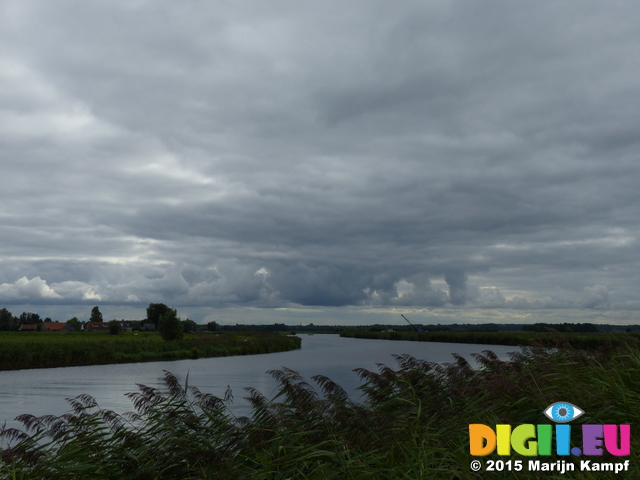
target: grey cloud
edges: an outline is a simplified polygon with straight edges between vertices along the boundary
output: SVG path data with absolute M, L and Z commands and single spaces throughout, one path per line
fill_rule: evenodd
M 517 309 L 527 309 L 532 308 L 532 303 L 527 300 L 526 298 L 519 296 L 514 296 L 513 298 L 504 304 L 510 308 Z
M 503 308 L 507 306 L 507 303 L 504 297 L 501 293 L 499 289 L 492 287 L 487 287 L 489 288 L 478 289 L 475 293 L 472 300 L 475 305 L 482 308 Z
M 556 290 L 548 296 L 530 301 L 524 297 L 516 296 L 505 302 L 503 298 L 504 306 L 515 309 L 587 309 L 604 310 L 613 306 L 609 298 L 609 289 L 603 285 L 594 285 L 590 287 L 585 287 L 581 293 Z M 618 308 L 627 309 L 633 309 L 632 303 L 624 306 L 618 306 Z
M 294 306 L 542 309 L 634 310 L 638 267 L 638 107 L 638 10 L 632 2 L 556 2 L 547 5 L 519 3 L 413 2 L 391 6 L 384 2 L 324 3 L 293 6 L 286 2 L 214 3 L 38 1 L 8 1 L 2 6 L 0 70 L 0 302 L 142 304 L 157 300 L 177 305 L 275 307 Z
M 433 287 L 427 275 L 421 274 L 411 276 L 408 276 L 404 281 L 411 286 L 411 290 L 400 295 L 396 286 L 395 290 L 396 296 L 387 300 L 386 304 L 390 305 L 407 306 L 429 306 L 438 307 L 446 305 L 450 299 L 445 292 L 439 289 Z
M 445 280 L 449 286 L 449 298 L 451 303 L 455 305 L 464 305 L 467 301 L 467 284 L 468 276 L 463 272 L 448 272 L 445 276 Z
M 603 285 L 595 285 L 592 287 L 585 287 L 584 298 L 581 306 L 585 308 L 606 308 L 610 306 L 609 296 L 609 292 L 607 287 Z

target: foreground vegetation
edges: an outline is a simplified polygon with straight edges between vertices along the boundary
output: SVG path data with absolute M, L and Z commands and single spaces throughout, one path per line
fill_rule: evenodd
M 70 332 L 44 333 L 36 332 L 0 332 L 0 370 L 14 369 L 138 362 L 266 353 L 278 352 L 300 348 L 300 338 L 265 332 L 227 332 L 216 334 L 187 334 L 180 340 L 166 341 L 157 333 L 150 333 L 110 335 L 106 333 Z
M 404 355 L 397 356 L 397 369 L 381 366 L 378 372 L 359 369 L 364 403 L 352 402 L 340 386 L 323 376 L 312 377 L 321 394 L 291 369 L 270 372 L 279 382 L 279 392 L 271 401 L 254 389 L 246 389 L 253 410 L 249 418 L 235 418 L 227 408 L 232 399 L 231 391 L 222 399 L 206 394 L 166 373 L 166 392 L 144 386 L 129 395 L 136 413 L 120 414 L 100 408 L 96 400 L 84 394 L 70 401 L 73 411 L 61 417 L 21 415 L 25 431 L 10 429 L 0 432 L 13 446 L 0 452 L 0 479 L 121 479 L 126 480 L 177 479 L 443 479 L 518 478 L 567 479 L 640 478 L 637 462 L 640 445 L 636 429 L 640 422 L 640 345 L 632 336 L 628 345 L 589 352 L 574 349 L 558 336 L 553 350 L 535 345 L 512 355 L 511 361 L 501 361 L 490 350 L 476 356 L 483 368 L 473 369 L 462 357 L 456 356 L 453 364 L 436 365 Z M 632 424 L 631 457 L 620 458 L 598 457 L 598 461 L 631 461 L 631 471 L 616 476 L 609 472 L 526 473 L 504 472 L 471 472 L 468 439 L 469 423 L 497 424 L 550 423 L 541 412 L 555 401 L 571 401 L 586 412 L 576 424 Z M 578 457 L 563 458 L 578 463 Z M 512 459 L 528 460 L 515 454 Z M 542 459 L 555 461 L 555 456 Z
M 418 332 L 414 331 L 394 332 L 385 332 L 369 331 L 362 329 L 354 329 L 342 332 L 340 336 L 354 338 L 396 340 L 431 342 L 467 343 L 475 344 L 496 345 L 527 346 L 534 342 L 542 346 L 551 347 L 556 345 L 560 334 L 573 348 L 591 350 L 611 346 L 622 346 L 632 342 L 640 341 L 640 334 L 636 333 L 616 332 L 573 333 L 543 332 Z

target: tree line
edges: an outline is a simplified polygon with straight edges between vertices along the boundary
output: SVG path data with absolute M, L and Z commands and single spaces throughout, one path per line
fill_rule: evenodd
M 600 331 L 596 325 L 589 323 L 565 323 L 560 324 L 540 323 L 536 323 L 529 325 L 522 325 L 522 331 L 541 332 L 545 332 L 553 330 L 564 333 L 570 333 L 574 332 L 579 333 L 594 333 Z
M 177 310 L 173 309 L 162 303 L 150 303 L 146 310 L 147 318 L 141 322 L 153 324 L 164 340 L 173 340 L 182 338 L 184 332 L 194 332 L 198 330 L 198 326 L 193 320 L 187 319 L 183 321 L 177 314 Z M 39 314 L 31 312 L 23 312 L 18 318 L 4 307 L 0 311 L 0 331 L 18 331 L 22 325 L 41 325 L 47 322 L 54 322 L 49 318 L 42 319 Z M 92 307 L 89 322 L 103 322 L 103 316 L 98 306 Z M 109 333 L 118 335 L 121 331 L 121 322 L 116 319 L 109 322 Z M 72 325 L 77 331 L 81 330 L 81 323 L 76 316 L 64 322 Z M 209 330 L 216 330 L 216 322 L 210 322 L 207 326 Z
M 30 312 L 24 312 L 18 317 L 15 316 L 5 308 L 1 308 L 0 311 L 0 331 L 14 331 L 19 329 L 21 325 L 28 324 L 39 324 L 50 321 L 52 320 L 49 318 L 42 320 L 38 314 Z
M 40 325 L 54 321 L 48 317 L 42 319 L 39 314 L 31 312 L 24 312 L 18 317 L 14 316 L 7 308 L 2 308 L 0 311 L 0 331 L 14 331 L 19 330 L 21 325 Z M 102 322 L 103 318 L 98 306 L 97 306 L 92 309 L 90 319 L 89 321 L 96 322 Z M 65 322 L 74 326 L 76 330 L 80 330 L 81 323 L 77 317 L 73 317 Z

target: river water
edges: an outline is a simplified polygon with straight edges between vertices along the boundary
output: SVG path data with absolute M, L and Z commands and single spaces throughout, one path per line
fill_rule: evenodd
M 101 407 L 121 413 L 134 410 L 125 393 L 137 390 L 136 383 L 163 389 L 163 371 L 170 371 L 184 384 L 188 376 L 188 385 L 198 387 L 201 391 L 223 397 L 227 386 L 231 386 L 235 399 L 231 408 L 235 415 L 249 415 L 248 403 L 243 400 L 245 387 L 253 387 L 271 399 L 277 384 L 266 371 L 286 367 L 299 371 L 312 385 L 311 376 L 319 374 L 327 376 L 347 390 L 355 401 L 359 396 L 356 388 L 362 383 L 353 369 L 360 367 L 377 371 L 376 363 L 382 363 L 393 368 L 397 366 L 392 354 L 409 354 L 417 358 L 440 363 L 454 361 L 451 353 L 458 353 L 473 363 L 472 354 L 492 349 L 501 359 L 508 359 L 508 352 L 517 351 L 519 347 L 488 345 L 418 342 L 342 338 L 336 335 L 302 335 L 302 349 L 280 353 L 173 361 L 9 371 L 0 371 L 0 424 L 6 421 L 8 426 L 21 426 L 13 420 L 20 414 L 29 413 L 38 416 L 48 414 L 59 415 L 71 411 L 66 399 L 85 394 L 93 396 Z

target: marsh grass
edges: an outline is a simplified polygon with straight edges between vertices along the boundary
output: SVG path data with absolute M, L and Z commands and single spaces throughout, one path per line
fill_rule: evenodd
M 76 332 L 1 332 L 0 337 L 0 370 L 28 368 L 34 368 L 138 362 L 266 353 L 290 350 L 301 347 L 299 337 L 285 336 L 269 332 L 226 332 L 219 334 L 197 334 L 185 335 L 182 340 L 164 341 L 157 333 L 125 334 L 115 336 L 104 333 Z
M 135 412 L 121 415 L 101 408 L 94 399 L 85 395 L 70 400 L 72 412 L 58 417 L 19 416 L 25 430 L 7 429 L 0 432 L 13 446 L 1 452 L 0 478 L 59 479 L 258 479 L 273 480 L 296 479 L 480 479 L 489 474 L 474 473 L 469 469 L 468 430 L 469 423 L 497 424 L 548 423 L 542 412 L 549 404 L 562 400 L 574 403 L 586 411 L 580 423 L 632 424 L 631 471 L 619 476 L 609 473 L 568 472 L 564 474 L 500 472 L 491 473 L 493 479 L 518 478 L 570 479 L 639 478 L 637 429 L 640 419 L 640 357 L 637 344 L 587 353 L 558 343 L 553 350 L 534 345 L 511 355 L 510 361 L 501 361 L 491 350 L 475 355 L 482 368 L 472 368 L 464 358 L 455 355 L 452 364 L 434 364 L 405 355 L 397 355 L 395 369 L 381 364 L 376 372 L 358 368 L 364 402 L 354 403 L 341 387 L 325 376 L 312 377 L 316 389 L 296 372 L 286 368 L 269 372 L 280 384 L 272 400 L 253 388 L 245 389 L 252 409 L 249 417 L 235 418 L 228 408 L 231 392 L 221 399 L 180 383 L 172 374 L 166 373 L 164 391 L 140 385 L 137 392 L 129 394 Z M 604 455 L 598 461 L 617 461 Z M 512 459 L 528 460 L 513 454 Z
M 542 332 L 420 332 L 412 331 L 390 332 L 378 332 L 359 329 L 342 331 L 339 336 L 355 338 L 432 342 L 465 343 L 479 344 L 517 346 L 528 346 L 534 343 L 548 347 L 555 347 L 561 338 L 561 343 L 567 344 L 574 348 L 593 350 L 605 347 L 619 347 L 629 343 L 636 344 L 640 341 L 640 334 L 623 332 L 590 332 L 560 333 L 556 331 Z

